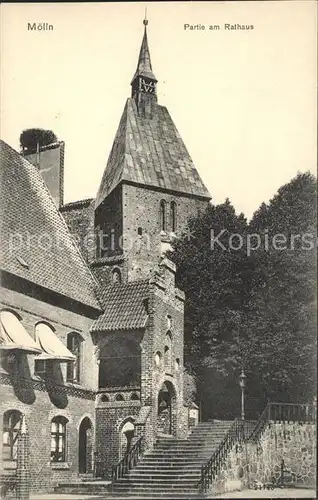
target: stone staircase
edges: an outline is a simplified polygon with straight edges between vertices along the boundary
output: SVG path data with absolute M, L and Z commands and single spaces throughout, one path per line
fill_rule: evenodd
M 144 454 L 142 458 L 136 466 L 113 484 L 112 493 L 108 498 L 134 498 L 147 499 L 160 498 L 171 499 L 199 497 L 198 483 L 201 477 L 201 466 L 207 462 L 219 445 L 230 428 L 233 422 L 229 421 L 211 421 L 199 423 L 193 430 L 187 439 L 182 440 L 169 437 L 159 439 L 152 450 Z

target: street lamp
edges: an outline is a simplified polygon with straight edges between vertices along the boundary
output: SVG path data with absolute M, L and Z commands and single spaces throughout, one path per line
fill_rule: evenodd
M 245 392 L 246 378 L 247 378 L 245 374 L 243 368 L 239 377 L 239 383 L 241 390 L 241 419 L 243 420 L 245 419 L 244 400 L 245 395 L 244 392 Z

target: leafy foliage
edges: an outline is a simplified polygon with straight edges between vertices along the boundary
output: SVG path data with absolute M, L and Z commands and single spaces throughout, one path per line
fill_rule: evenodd
M 314 365 L 316 348 L 315 305 L 315 253 L 313 239 L 316 229 L 316 184 L 313 175 L 301 173 L 289 183 L 282 187 L 268 205 L 262 204 L 248 225 L 242 214 L 238 216 L 228 200 L 221 205 L 208 207 L 205 213 L 189 221 L 190 237 L 185 236 L 175 241 L 173 250 L 168 256 L 177 264 L 177 285 L 186 292 L 185 321 L 185 358 L 188 371 L 197 378 L 198 396 L 202 401 L 203 415 L 211 417 L 235 417 L 239 415 L 240 393 L 237 378 L 243 366 L 248 377 L 247 392 L 247 417 L 256 418 L 268 400 L 302 402 L 311 400 L 315 391 L 315 378 Z M 247 239 L 250 234 L 256 234 L 261 239 L 258 250 L 247 252 Z M 211 229 L 216 237 L 222 231 L 217 243 L 211 245 Z M 232 238 L 232 248 L 229 242 L 232 234 L 241 235 L 242 247 L 238 248 L 239 236 Z
M 41 147 L 57 142 L 57 138 L 53 131 L 39 128 L 31 128 L 23 131 L 20 135 L 20 142 L 21 148 L 25 149 L 29 152 L 35 152 L 37 147 L 37 143 Z

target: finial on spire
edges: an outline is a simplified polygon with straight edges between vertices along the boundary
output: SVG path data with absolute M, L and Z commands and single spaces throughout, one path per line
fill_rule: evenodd
M 145 16 L 143 22 L 144 26 L 146 27 L 148 25 L 147 14 L 147 7 L 145 7 Z

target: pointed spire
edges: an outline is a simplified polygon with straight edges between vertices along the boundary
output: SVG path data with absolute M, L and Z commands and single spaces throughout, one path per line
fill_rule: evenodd
M 144 28 L 144 33 L 142 42 L 140 50 L 138 62 L 136 71 L 133 80 L 138 76 L 141 76 L 149 78 L 157 82 L 157 80 L 152 70 L 150 55 L 147 36 L 147 27 L 148 23 L 146 11 L 145 12 L 145 19 L 143 20 Z

